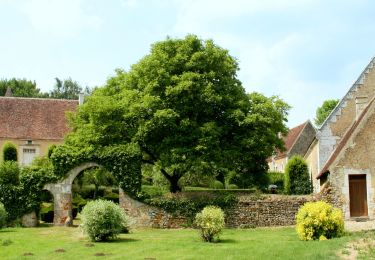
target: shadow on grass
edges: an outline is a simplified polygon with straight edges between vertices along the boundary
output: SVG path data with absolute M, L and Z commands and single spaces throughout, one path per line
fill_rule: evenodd
M 221 239 L 216 243 L 237 243 L 239 242 L 233 239 Z
M 95 242 L 99 244 L 100 242 L 100 244 L 103 243 L 112 243 L 110 244 L 115 243 L 113 244 L 117 243 L 121 243 L 136 242 L 140 241 L 139 239 L 127 238 L 118 238 L 116 239 L 107 241 L 99 242 Z
M 234 244 L 239 242 L 233 239 L 221 239 L 220 237 L 220 240 L 214 243 L 221 244 L 221 243 L 225 244 Z
M 0 229 L 0 233 L 6 233 L 17 232 L 15 230 L 9 229 Z

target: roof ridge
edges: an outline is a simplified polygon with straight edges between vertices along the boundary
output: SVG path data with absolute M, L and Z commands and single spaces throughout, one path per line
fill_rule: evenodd
M 43 100 L 60 101 L 65 101 L 74 102 L 78 102 L 78 99 L 73 99 L 75 100 L 69 99 L 65 99 L 49 98 L 33 97 L 17 97 L 11 96 L 13 97 L 0 96 L 0 99 L 15 99 L 32 100 Z
M 373 68 L 375 61 L 375 56 L 374 56 L 362 72 L 357 79 L 352 85 L 346 93 L 340 100 L 335 107 L 330 113 L 318 129 L 320 131 L 328 122 L 331 118 L 333 116 L 344 101 L 344 100 L 353 89 L 359 85 L 363 84 L 363 80 L 365 75 L 368 71 L 369 69 Z

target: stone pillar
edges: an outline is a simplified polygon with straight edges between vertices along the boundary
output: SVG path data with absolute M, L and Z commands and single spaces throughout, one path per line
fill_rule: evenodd
M 45 185 L 45 189 L 49 190 L 53 194 L 54 200 L 54 226 L 72 226 L 73 222 L 72 207 L 72 200 L 71 183 L 60 183 L 58 184 L 49 184 Z
M 35 227 L 37 226 L 39 222 L 35 212 L 32 212 L 27 214 L 23 216 L 22 216 L 21 220 L 23 228 L 24 227 Z
M 70 193 L 57 193 L 55 194 L 54 195 L 55 199 L 54 200 L 54 225 L 57 226 L 72 226 L 73 222 L 72 207 L 72 194 Z

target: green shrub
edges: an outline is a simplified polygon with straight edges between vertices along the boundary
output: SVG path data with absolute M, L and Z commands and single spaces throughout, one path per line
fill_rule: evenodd
M 296 228 L 298 235 L 301 240 L 323 240 L 328 239 L 342 235 L 344 228 L 344 222 L 342 213 L 340 209 L 335 208 L 331 205 L 323 201 L 319 201 L 317 202 L 309 202 L 304 204 L 299 210 L 296 217 L 297 223 Z
M 17 162 L 11 161 L 4 161 L 4 162 L 0 164 L 0 183 L 6 185 L 16 185 L 19 183 L 20 169 L 20 168 Z
M 3 204 L 1 202 L 0 205 L 0 229 L 6 225 L 7 221 L 7 213 Z
M 57 145 L 53 144 L 49 146 L 48 149 L 47 158 L 51 158 L 51 156 L 56 147 L 56 146 Z
M 83 209 L 81 213 L 82 222 L 81 227 L 83 230 L 89 237 L 93 241 L 104 241 L 116 238 L 119 233 L 124 230 L 124 227 L 128 227 L 129 221 L 124 212 L 118 205 L 110 201 L 103 200 L 89 201 Z
M 195 224 L 200 230 L 200 234 L 203 240 L 207 242 L 213 242 L 215 238 L 218 239 L 220 233 L 224 227 L 225 223 L 224 220 L 224 213 L 222 209 L 218 207 L 212 206 L 206 206 L 201 212 L 196 215 L 195 220 Z
M 39 167 L 35 166 L 25 167 L 21 169 L 18 166 L 17 162 L 5 162 L 0 165 L 0 202 L 3 203 L 5 208 L 8 213 L 8 223 L 15 221 L 24 215 L 33 211 L 38 212 L 40 207 L 44 184 L 50 182 L 55 182 L 56 180 L 52 172 L 52 169 L 48 167 Z M 9 177 L 9 172 L 14 177 Z
M 284 183 L 285 175 L 284 173 L 276 172 L 269 172 L 267 173 L 269 180 L 269 184 L 272 184 L 277 186 L 279 191 L 284 189 Z
M 288 194 L 310 194 L 312 191 L 312 187 L 311 180 L 309 175 L 307 163 L 305 161 L 301 156 L 293 156 L 288 162 L 285 168 L 285 192 Z
M 228 186 L 227 184 L 227 189 L 238 189 L 238 186 L 235 184 L 229 184 Z
M 215 180 L 211 183 L 210 187 L 213 189 L 224 189 L 224 187 L 223 183 L 217 180 Z
M 6 161 L 17 161 L 17 149 L 15 145 L 16 144 L 14 144 L 10 142 L 6 142 L 3 147 L 3 160 Z
M 236 195 L 232 193 L 221 191 L 220 193 L 216 194 L 205 192 L 193 192 L 189 194 L 172 195 L 172 197 L 160 197 L 156 198 L 146 199 L 145 202 L 153 206 L 159 207 L 175 216 L 182 216 L 186 217 L 190 225 L 194 220 L 196 214 L 206 207 L 212 205 L 221 208 L 225 210 L 230 208 L 234 206 L 238 202 Z

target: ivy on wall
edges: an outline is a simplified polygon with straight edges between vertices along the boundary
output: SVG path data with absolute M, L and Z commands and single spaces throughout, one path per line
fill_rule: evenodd
M 67 177 L 66 175 L 70 170 L 79 165 L 86 162 L 94 162 L 102 166 L 112 173 L 117 180 L 121 188 L 129 194 L 135 196 L 140 192 L 141 186 L 141 154 L 139 149 L 136 145 L 130 144 L 123 144 L 119 145 L 115 145 L 96 149 L 92 147 L 81 148 L 62 145 L 55 148 L 51 156 L 51 160 L 54 168 L 55 175 L 61 179 Z

